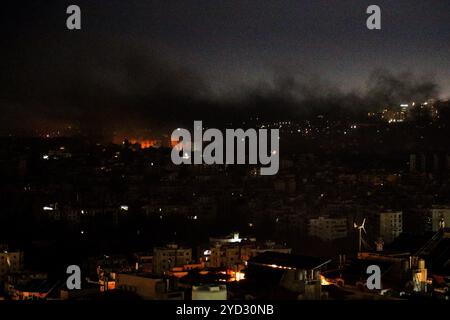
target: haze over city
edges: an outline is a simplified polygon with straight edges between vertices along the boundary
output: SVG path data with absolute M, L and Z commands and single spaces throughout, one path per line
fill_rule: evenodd
M 191 0 L 77 0 L 15 1 L 2 2 L 0 36 L 0 309 L 15 300 L 61 301 L 146 301 L 144 314 L 207 317 L 211 314 L 297 316 L 309 306 L 326 318 L 361 314 L 352 306 L 326 308 L 299 301 L 379 301 L 363 312 L 386 312 L 380 304 L 404 299 L 414 305 L 401 311 L 404 319 L 406 310 L 435 311 L 428 303 L 450 300 L 450 2 L 445 0 L 370 0 L 195 1 Z M 92 309 L 117 313 L 120 305 Z M 58 316 L 84 309 L 74 304 Z M 123 307 L 128 317 L 140 307 Z M 219 301 L 220 305 L 207 304 L 207 300 Z

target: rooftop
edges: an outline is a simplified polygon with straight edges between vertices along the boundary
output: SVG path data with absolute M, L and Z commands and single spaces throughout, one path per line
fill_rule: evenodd
M 250 265 L 256 265 L 269 267 L 273 268 L 288 269 L 294 269 L 309 270 L 318 268 L 323 265 L 327 264 L 332 261 L 326 258 L 322 258 L 289 254 L 267 251 L 249 260 L 248 263 Z

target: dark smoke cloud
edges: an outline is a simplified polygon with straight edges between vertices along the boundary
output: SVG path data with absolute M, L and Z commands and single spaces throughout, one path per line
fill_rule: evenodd
M 73 2 L 66 0 L 34 0 L 30 1 L 5 1 L 0 12 L 0 27 L 3 32 L 0 42 L 0 134 L 19 131 L 32 133 L 37 129 L 58 127 L 70 124 L 80 126 L 83 131 L 111 133 L 116 131 L 131 132 L 141 128 L 164 129 L 191 123 L 194 118 L 209 121 L 213 124 L 257 116 L 270 119 L 290 119 L 325 113 L 335 117 L 358 116 L 368 110 L 374 110 L 412 100 L 422 100 L 437 96 L 437 87 L 432 77 L 378 70 L 371 75 L 365 87 L 351 92 L 345 91 L 307 70 L 295 73 L 297 62 L 291 56 L 300 58 L 310 68 L 314 68 L 308 57 L 318 55 L 327 66 L 337 56 L 352 52 L 366 53 L 371 58 L 372 44 L 366 48 L 358 47 L 358 33 L 352 28 L 345 30 L 336 29 L 342 38 L 334 38 L 316 22 L 317 17 L 312 20 L 305 19 L 306 25 L 297 25 L 297 18 L 290 21 L 285 17 L 296 17 L 296 10 L 290 10 L 291 4 L 279 4 L 280 14 L 273 14 L 273 5 L 249 6 L 227 5 L 229 14 L 210 14 L 218 10 L 201 10 L 205 6 L 173 3 L 146 1 L 132 1 L 125 6 L 119 1 L 77 1 L 83 9 L 83 29 L 78 32 L 70 32 L 63 26 L 67 17 L 66 7 Z M 219 70 L 223 67 L 224 75 L 217 74 L 219 86 L 228 87 L 227 76 L 234 73 L 235 64 L 246 66 L 245 59 L 257 61 L 270 61 L 278 66 L 271 72 L 253 69 L 253 64 L 241 73 L 251 77 L 266 74 L 256 83 L 217 94 L 191 65 L 197 65 L 199 71 L 218 61 L 211 69 Z M 428 20 L 428 27 L 434 26 L 437 35 L 429 48 L 439 45 L 435 55 L 439 58 L 446 49 L 441 26 L 447 23 L 446 19 Z M 345 5 L 339 13 L 327 3 L 320 0 L 315 8 L 328 14 L 330 26 L 341 20 Z M 305 40 L 312 40 L 312 52 L 293 49 L 303 30 L 309 30 Z M 330 51 L 330 57 L 319 53 L 334 48 L 336 42 L 350 43 L 349 51 Z M 410 26 L 425 27 L 416 23 L 411 25 L 400 23 L 399 35 L 411 33 Z M 400 52 L 395 51 L 378 57 L 390 65 L 393 61 L 389 58 Z M 182 55 L 192 51 L 204 53 L 197 59 Z M 414 50 L 408 58 L 413 59 L 429 51 Z M 379 39 L 383 45 L 390 39 L 384 32 Z M 419 34 L 412 46 L 423 41 Z M 367 35 L 363 32 L 362 37 L 366 44 Z M 435 58 L 427 61 L 437 65 Z M 363 72 L 368 70 L 362 60 Z M 443 6 L 439 12 L 449 12 Z
M 337 86 L 315 75 L 305 74 L 292 74 L 285 70 L 276 69 L 271 80 L 263 82 L 254 87 L 243 90 L 237 100 L 241 105 L 241 110 L 249 110 L 251 114 L 280 120 L 299 117 L 306 117 L 319 114 L 326 114 L 332 117 L 363 116 L 369 111 L 377 111 L 387 106 L 397 106 L 402 103 L 408 103 L 412 101 L 422 102 L 438 96 L 439 90 L 438 86 L 430 75 L 416 75 L 410 72 L 393 73 L 385 69 L 377 69 L 372 72 L 364 87 L 349 91 L 343 91 Z
M 2 128 L 10 131 L 27 130 L 76 123 L 86 132 L 100 132 L 111 134 L 115 131 L 130 132 L 141 128 L 168 129 L 178 125 L 191 123 L 195 119 L 204 120 L 214 124 L 257 116 L 261 118 L 278 120 L 305 117 L 315 114 L 323 113 L 337 117 L 362 114 L 369 110 L 375 110 L 385 106 L 408 101 L 423 101 L 437 95 L 438 88 L 430 77 L 416 76 L 411 73 L 394 74 L 382 69 L 374 71 L 363 90 L 346 93 L 317 76 L 306 74 L 291 74 L 288 70 L 280 68 L 274 71 L 272 79 L 262 79 L 258 83 L 234 93 L 213 94 L 203 78 L 185 66 L 175 63 L 162 47 L 155 45 L 144 46 L 128 39 L 104 39 L 100 42 L 94 38 L 88 41 L 84 38 L 50 37 L 37 41 L 17 40 L 1 60 L 2 73 L 0 79 L 1 90 Z
M 204 95 L 205 86 L 200 77 L 182 67 L 169 62 L 159 50 L 151 46 L 145 47 L 126 40 L 120 41 L 114 40 L 103 42 L 100 46 L 97 41 L 85 41 L 75 38 L 68 41 L 60 42 L 54 39 L 45 39 L 41 42 L 31 43 L 27 41 L 18 43 L 15 48 L 15 52 L 1 60 L 2 73 L 0 79 L 3 128 L 7 127 L 11 130 L 38 127 L 44 124 L 77 123 L 86 129 L 104 130 L 127 127 L 153 125 L 161 120 L 176 119 L 177 111 L 184 116 L 182 105 L 188 105 Z M 33 52 L 26 50 L 31 47 Z
M 410 72 L 406 72 L 394 74 L 384 69 L 378 69 L 372 73 L 369 79 L 367 96 L 370 102 L 380 105 L 399 105 L 397 104 L 413 101 L 417 101 L 422 102 L 438 96 L 438 87 L 432 77 L 428 75 L 417 76 Z

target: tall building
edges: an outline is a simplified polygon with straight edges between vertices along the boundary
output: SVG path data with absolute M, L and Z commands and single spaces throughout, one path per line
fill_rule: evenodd
M 208 266 L 217 268 L 220 267 L 234 268 L 236 265 L 242 264 L 242 260 L 241 256 L 242 246 L 239 244 L 216 244 L 210 251 L 210 256 L 206 259 L 208 259 Z
M 24 255 L 22 251 L 14 250 L 8 250 L 8 246 L 0 246 L 0 277 L 2 277 L 9 273 L 19 272 L 19 271 L 23 270 L 24 259 Z
M 170 271 L 170 269 L 188 264 L 192 261 L 192 248 L 187 248 L 181 247 L 175 244 L 170 244 L 164 247 L 158 247 L 154 248 L 153 261 L 153 272 L 157 274 L 163 274 L 166 272 Z
M 348 227 L 346 218 L 332 218 L 325 216 L 326 217 L 321 216 L 321 217 L 309 219 L 308 230 L 308 234 L 313 237 L 317 237 L 325 241 L 331 241 L 347 237 Z
M 395 212 L 382 212 L 378 214 L 378 236 L 383 239 L 384 243 L 387 244 L 391 243 L 403 232 L 403 228 L 402 211 L 397 211 Z
M 450 206 L 434 206 L 431 210 L 431 227 L 432 231 L 436 232 L 442 228 L 445 227 L 450 227 Z

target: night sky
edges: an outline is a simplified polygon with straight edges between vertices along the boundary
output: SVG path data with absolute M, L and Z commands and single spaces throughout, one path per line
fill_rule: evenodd
M 281 105 L 300 107 L 305 100 L 311 101 L 323 96 L 335 98 L 343 104 L 359 105 L 370 97 L 373 104 L 396 103 L 408 96 L 450 98 L 450 2 L 446 0 L 346 1 L 245 1 L 241 0 L 215 1 L 146 1 L 142 0 L 74 1 L 19 1 L 2 1 L 0 69 L 2 128 L 14 131 L 25 125 L 32 127 L 75 121 L 87 126 L 116 123 L 129 127 L 156 119 L 169 123 L 196 113 L 200 116 L 216 107 L 235 110 L 260 101 L 247 97 L 262 96 L 262 107 L 269 105 L 280 113 Z M 69 4 L 80 5 L 82 13 L 82 31 L 66 30 L 66 9 Z M 382 30 L 371 31 L 366 28 L 366 8 L 373 3 L 382 8 Z M 385 97 L 378 102 L 375 94 Z

